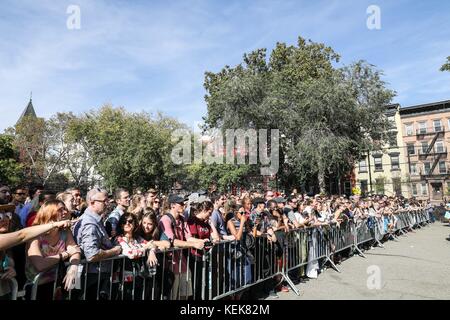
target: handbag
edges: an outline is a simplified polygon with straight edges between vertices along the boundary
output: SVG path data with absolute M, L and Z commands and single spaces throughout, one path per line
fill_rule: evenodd
M 450 211 L 446 211 L 444 218 L 445 216 L 445 220 L 446 219 L 450 220 Z

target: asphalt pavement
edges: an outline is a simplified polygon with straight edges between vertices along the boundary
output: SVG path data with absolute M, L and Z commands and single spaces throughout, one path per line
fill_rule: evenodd
M 384 243 L 384 248 L 376 247 L 364 252 L 365 258 L 356 255 L 338 264 L 341 274 L 331 268 L 327 268 L 317 279 L 308 279 L 305 283 L 301 283 L 296 286 L 300 291 L 300 297 L 291 290 L 287 292 L 278 292 L 278 298 L 268 296 L 267 300 L 278 299 L 293 300 L 324 299 L 366 300 L 379 299 L 399 300 L 404 299 L 450 299 L 450 242 L 445 239 L 450 233 L 450 227 L 440 222 L 435 223 L 401 236 L 395 241 L 388 241 Z

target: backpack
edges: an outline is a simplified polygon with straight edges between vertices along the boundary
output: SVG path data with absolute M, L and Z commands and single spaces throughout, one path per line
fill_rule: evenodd
M 186 239 L 184 233 L 182 233 L 182 239 L 178 239 L 177 237 L 176 222 L 175 218 L 169 213 L 167 213 L 162 216 L 168 216 L 171 222 L 171 226 L 174 233 L 174 239 L 172 239 L 172 240 L 176 239 L 184 241 L 186 241 Z M 184 220 L 183 216 L 179 216 L 179 219 L 181 219 L 182 228 L 184 229 Z M 165 234 L 164 230 L 160 227 L 160 231 L 159 229 L 161 235 Z

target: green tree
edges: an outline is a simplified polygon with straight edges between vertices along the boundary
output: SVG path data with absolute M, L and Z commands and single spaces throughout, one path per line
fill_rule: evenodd
M 447 61 L 444 63 L 440 69 L 440 71 L 450 71 L 450 55 L 448 58 L 447 56 Z
M 51 179 L 53 184 L 60 183 L 60 189 L 63 189 L 63 185 L 72 185 L 84 190 L 96 184 L 96 174 L 93 162 L 90 155 L 82 144 L 77 143 L 73 137 L 69 133 L 68 129 L 73 121 L 76 121 L 77 118 L 72 112 L 67 113 L 57 113 L 48 120 L 48 125 L 50 129 L 53 144 L 52 146 L 55 163 L 57 161 L 57 175 Z
M 281 134 L 280 149 L 280 179 L 286 190 L 302 181 L 318 180 L 321 192 L 325 191 L 325 176 L 348 172 L 355 160 L 359 158 L 364 150 L 370 150 L 386 143 L 389 139 L 387 132 L 392 125 L 383 114 L 395 93 L 385 88 L 385 84 L 381 79 L 381 72 L 362 60 L 344 68 L 334 67 L 340 57 L 332 48 L 299 37 L 297 46 L 288 46 L 283 43 L 278 43 L 267 59 L 265 49 L 259 49 L 244 55 L 244 62 L 233 68 L 226 66 L 218 73 L 206 72 L 205 77 L 206 100 L 208 113 L 205 119 L 205 128 L 219 128 L 223 130 L 232 128 L 279 129 Z
M 0 134 L 0 182 L 10 185 L 16 185 L 21 183 L 23 179 L 23 169 L 21 165 L 17 160 L 19 155 L 17 149 L 15 149 L 13 144 L 14 138 L 13 136 L 6 134 Z
M 182 126 L 176 121 L 158 114 L 154 119 L 147 113 L 128 113 L 122 108 L 114 108 L 107 104 L 97 111 L 92 111 L 70 121 L 68 136 L 75 142 L 81 145 L 83 149 L 87 151 L 93 164 L 107 187 L 114 188 L 121 186 L 131 189 L 137 187 L 146 188 L 152 186 L 156 186 L 162 189 L 169 189 L 179 168 L 173 165 L 170 160 L 170 153 L 173 147 L 170 137 L 173 130 Z
M 48 154 L 49 146 L 47 138 L 47 127 L 45 119 L 28 116 L 23 118 L 12 128 L 10 130 L 14 136 L 14 145 L 19 150 L 20 156 L 20 161 L 23 165 L 27 182 L 32 183 L 37 183 L 45 185 L 45 183 L 49 175 L 47 170 L 48 166 L 46 154 Z

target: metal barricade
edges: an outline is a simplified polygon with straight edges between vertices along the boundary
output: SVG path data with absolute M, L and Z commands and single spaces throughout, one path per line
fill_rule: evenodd
M 383 247 L 381 240 L 385 237 L 386 233 L 386 231 L 384 227 L 384 220 L 383 216 L 379 217 L 375 217 L 375 239 L 379 246 L 382 247 Z
M 12 279 L 4 280 L 2 281 L 7 281 L 9 284 L 10 290 L 9 294 L 10 300 L 17 300 L 18 292 L 18 284 L 16 279 L 14 278 L 10 278 Z
M 200 250 L 199 259 L 188 251 L 192 249 L 173 248 L 168 250 L 157 252 L 158 266 L 151 268 L 146 263 L 148 255 L 135 259 L 131 259 L 123 255 L 107 259 L 94 263 L 83 260 L 80 264 L 77 280 L 78 284 L 77 288 L 67 291 L 63 290 L 63 285 L 56 280 L 62 278 L 60 267 L 53 269 L 53 291 L 51 299 L 70 300 L 74 299 L 81 300 L 166 300 L 183 299 L 192 296 L 201 299 L 203 292 L 201 286 L 193 286 L 193 283 L 205 283 L 204 275 L 206 266 L 204 262 L 204 251 Z M 30 300 L 36 300 L 41 282 L 41 278 L 44 274 L 49 275 L 49 270 L 36 275 L 32 282 L 25 286 L 31 286 Z
M 368 242 L 378 242 L 378 240 L 376 240 L 376 223 L 374 219 L 376 219 L 371 217 L 370 219 L 368 218 L 358 222 L 356 225 L 355 240 L 355 249 L 358 253 L 360 255 L 364 257 L 366 257 L 365 256 L 359 247 L 362 244 L 364 244 Z M 369 223 L 373 224 L 369 226 Z
M 237 293 L 250 287 L 279 275 L 283 275 L 284 262 L 283 245 L 280 243 L 271 241 L 265 236 L 261 236 L 254 238 L 254 245 L 250 241 L 242 240 L 226 241 L 215 245 L 212 250 L 205 255 L 205 258 L 212 261 L 212 267 L 208 270 L 207 274 L 211 281 L 211 286 L 204 286 L 206 294 L 204 296 L 209 299 L 216 300 Z
M 231 241 L 224 241 L 202 250 L 187 248 L 173 248 L 155 253 L 158 261 L 157 267 L 150 267 L 147 263 L 149 251 L 145 256 L 135 259 L 130 259 L 123 255 L 94 263 L 83 260 L 80 264 L 74 289 L 67 291 L 63 289 L 61 283 L 62 275 L 59 266 L 51 272 L 37 274 L 31 283 L 31 299 L 36 300 L 42 282 L 48 283 L 49 274 L 53 275 L 53 288 L 52 299 L 73 300 L 184 300 L 190 297 L 196 300 L 217 300 L 249 288 L 259 283 L 275 277 L 286 280 L 297 295 L 299 291 L 290 279 L 289 274 L 297 269 L 319 261 L 325 263 L 329 262 L 336 271 L 340 272 L 333 261 L 333 255 L 348 249 L 357 251 L 364 256 L 359 246 L 370 241 L 376 242 L 382 247 L 381 240 L 388 234 L 400 232 L 428 222 L 430 218 L 427 209 L 401 211 L 389 216 L 389 222 L 395 225 L 390 231 L 385 229 L 385 216 L 368 219 L 360 221 L 356 224 L 349 220 L 339 224 L 324 225 L 317 227 L 297 229 L 278 235 L 276 243 L 265 236 Z M 13 291 L 13 299 L 17 299 L 17 281 Z

